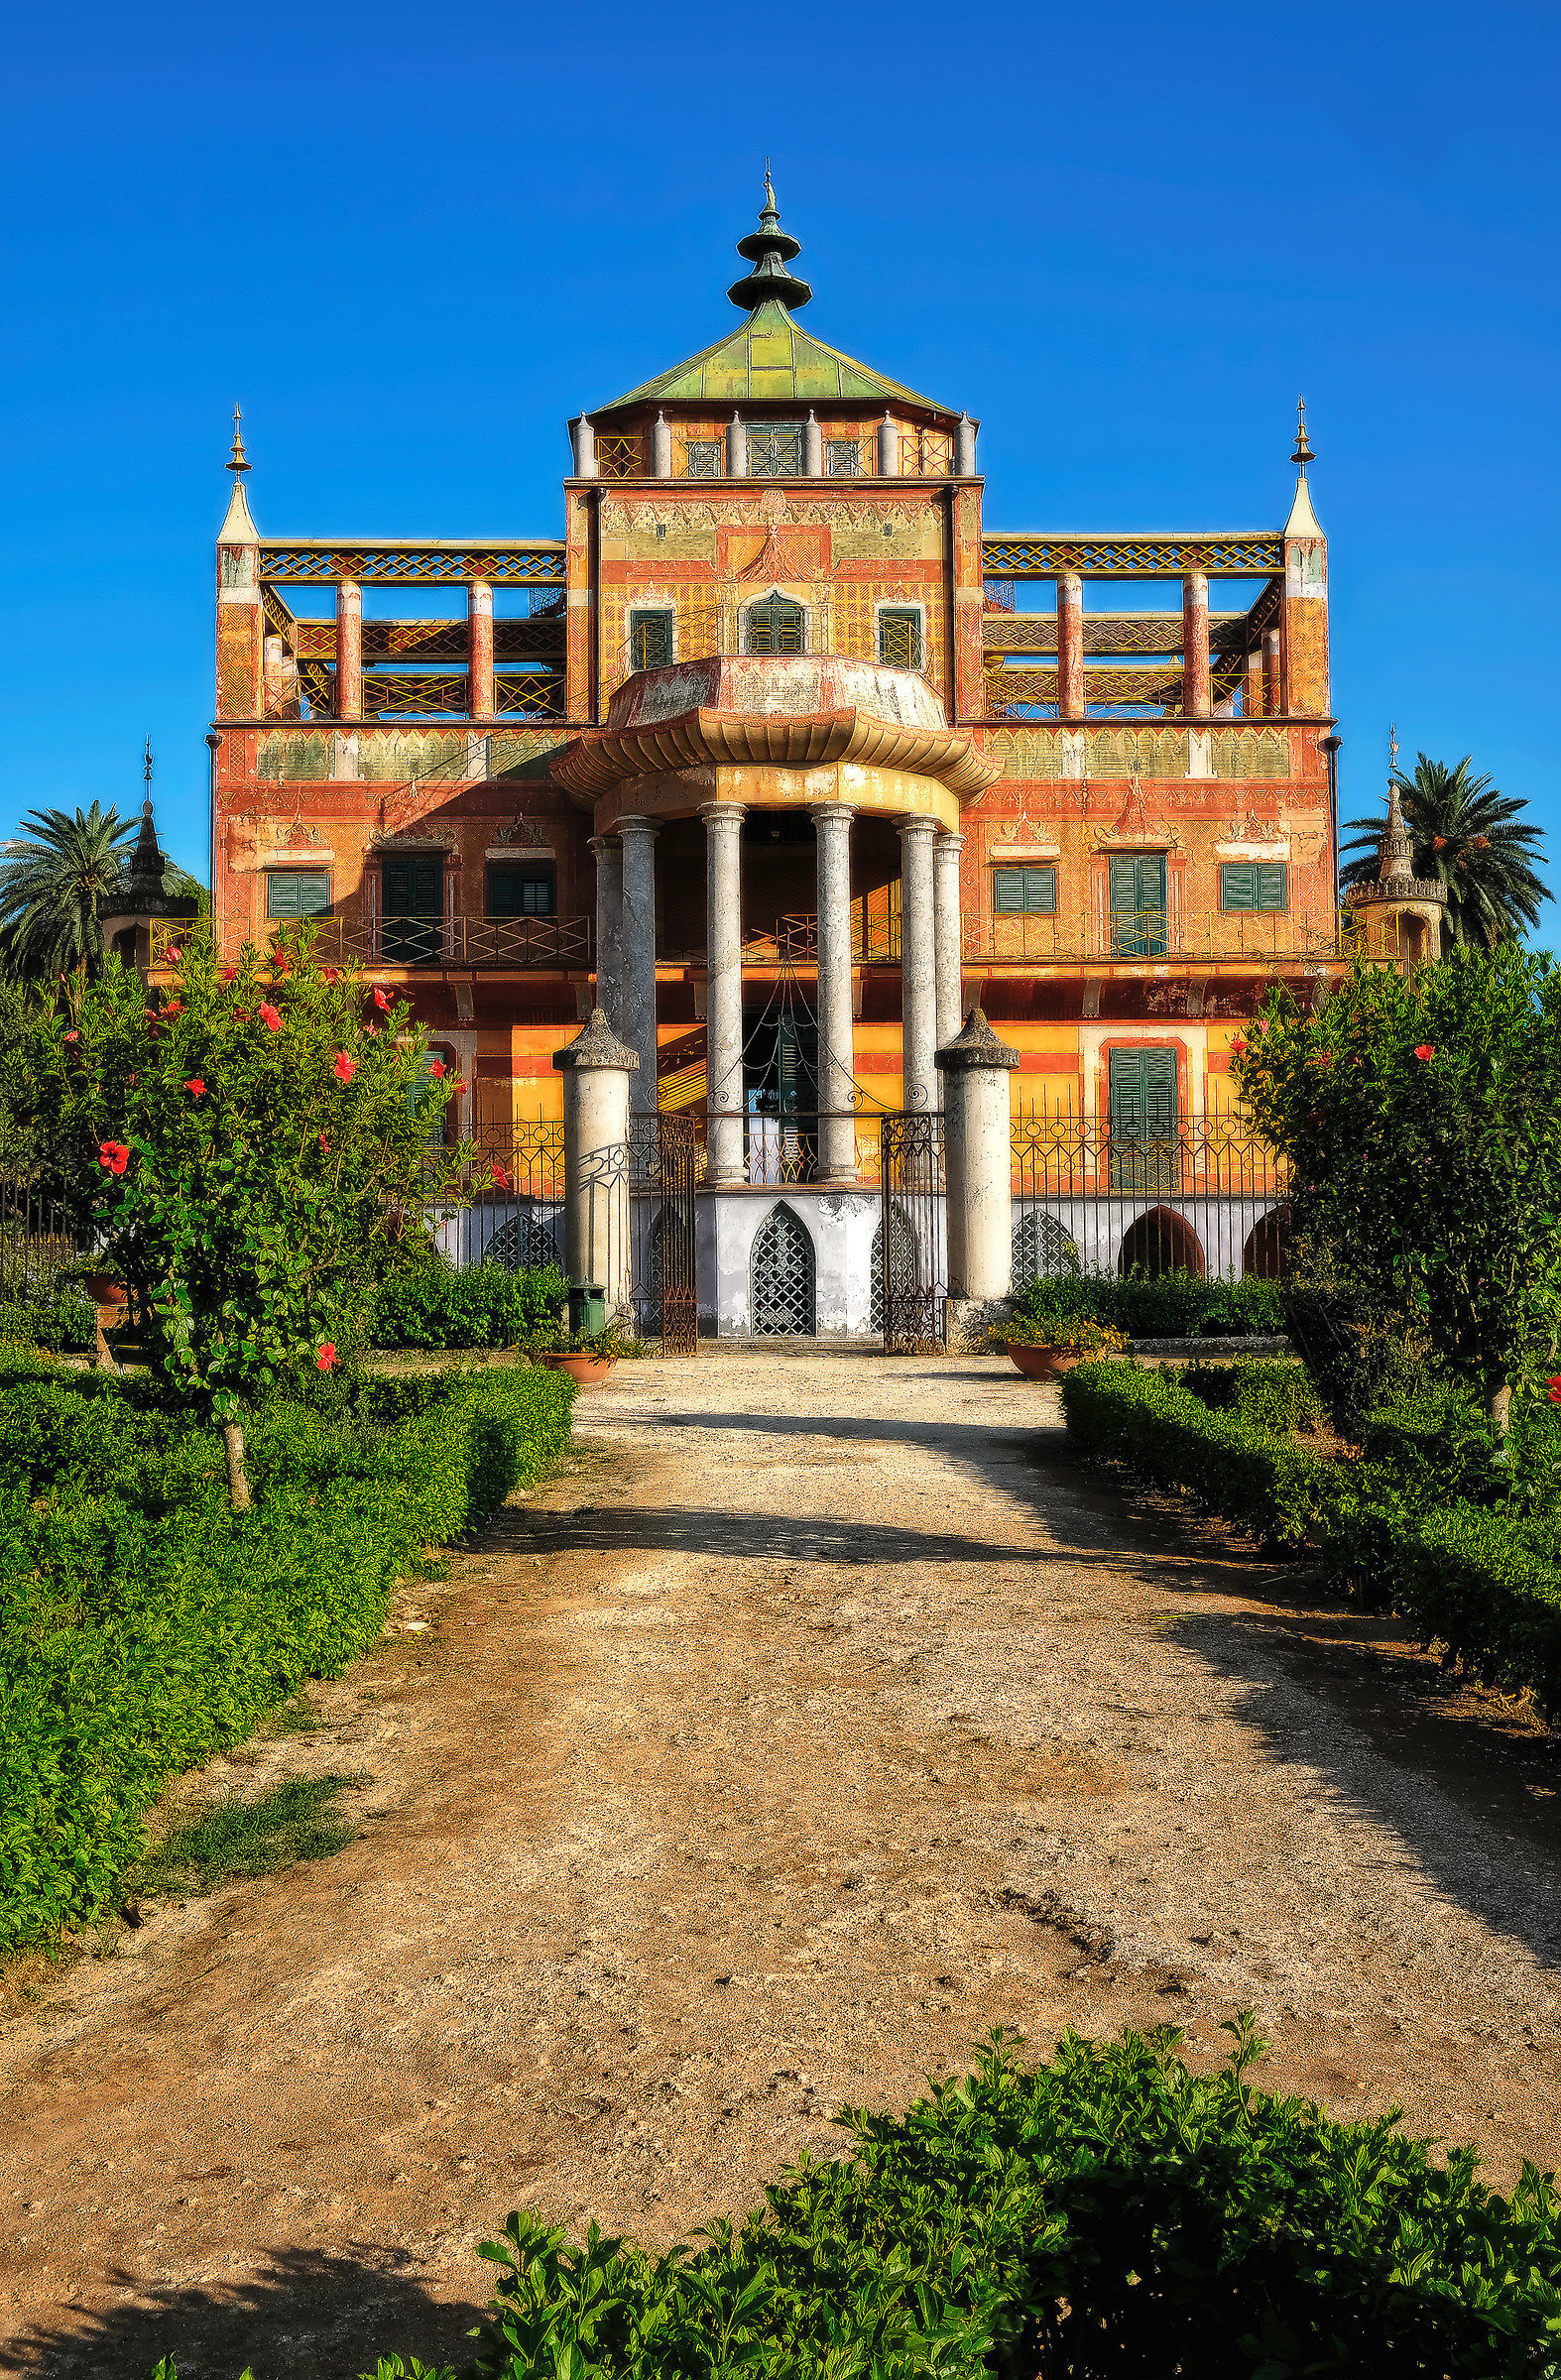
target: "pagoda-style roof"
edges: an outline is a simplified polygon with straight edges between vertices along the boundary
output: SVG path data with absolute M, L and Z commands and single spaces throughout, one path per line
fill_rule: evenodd
M 753 405 L 849 401 L 908 405 L 932 414 L 957 418 L 957 411 L 901 386 L 802 330 L 780 300 L 767 299 L 745 317 L 732 334 L 591 415 L 594 421 L 623 409 L 651 404 L 710 402 Z
M 860 402 L 906 405 L 954 419 L 956 412 L 895 382 L 799 328 L 793 315 L 811 299 L 811 288 L 789 270 L 800 244 L 782 230 L 767 164 L 764 203 L 757 231 L 738 243 L 738 250 L 753 266 L 727 293 L 746 317 L 730 335 L 594 413 L 592 418 L 651 404 L 742 404 Z

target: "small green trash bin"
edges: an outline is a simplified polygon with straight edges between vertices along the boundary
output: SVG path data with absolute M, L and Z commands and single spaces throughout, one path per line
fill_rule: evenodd
M 570 1283 L 568 1295 L 569 1326 L 572 1337 L 591 1336 L 604 1330 L 606 1323 L 604 1284 L 586 1281 Z

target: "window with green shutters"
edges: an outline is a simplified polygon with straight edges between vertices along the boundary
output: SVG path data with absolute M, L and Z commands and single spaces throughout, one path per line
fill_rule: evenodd
M 669 610 L 637 610 L 630 613 L 630 653 L 632 669 L 637 671 L 669 665 L 673 659 L 673 613 Z
M 1028 914 L 1055 915 L 1057 899 L 1057 871 L 1053 866 L 999 868 L 993 874 L 993 903 L 996 914 Z
M 268 919 L 293 919 L 327 913 L 330 906 L 330 880 L 328 870 L 268 870 L 267 898 Z
M 534 865 L 495 863 L 488 866 L 486 877 L 487 914 L 491 917 L 543 916 L 552 914 L 554 906 L 554 883 L 551 871 Z
M 879 660 L 886 665 L 917 669 L 921 666 L 922 654 L 921 619 L 919 611 L 911 609 L 885 609 L 879 613 Z
M 1164 956 L 1166 949 L 1167 873 L 1165 856 L 1155 854 L 1115 857 L 1109 861 L 1108 892 L 1113 956 Z
M 800 605 L 779 594 L 775 594 L 751 605 L 745 617 L 747 651 L 751 654 L 801 654 L 805 649 L 805 613 Z
M 1109 1052 L 1110 1178 L 1113 1189 L 1165 1192 L 1174 1189 L 1178 1158 L 1179 1102 L 1176 1051 L 1163 1048 L 1125 1048 Z
M 383 955 L 389 960 L 404 964 L 435 963 L 442 957 L 442 897 L 443 860 L 439 854 L 388 859 L 383 860 Z
M 1284 911 L 1287 907 L 1287 863 L 1235 862 L 1221 864 L 1221 909 L 1229 911 Z

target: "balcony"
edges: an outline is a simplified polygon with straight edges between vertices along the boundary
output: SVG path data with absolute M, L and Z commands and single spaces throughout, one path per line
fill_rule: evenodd
M 594 957 L 594 919 L 585 915 L 487 917 L 458 913 L 442 917 L 378 917 L 357 921 L 341 919 L 320 920 L 322 950 L 333 927 L 340 955 L 395 968 L 589 971 Z
M 965 964 L 1062 966 L 1111 961 L 1184 964 L 1220 961 L 1271 966 L 1348 957 L 1365 944 L 1352 918 L 1337 919 L 1329 912 L 1195 912 L 1135 909 L 1087 916 L 1018 915 L 964 917 L 961 954 Z M 851 939 L 853 965 L 898 965 L 901 957 L 901 912 L 898 885 L 856 897 L 852 902 Z M 744 964 L 812 968 L 817 961 L 817 918 L 807 913 L 780 916 L 773 933 L 750 933 L 744 940 Z

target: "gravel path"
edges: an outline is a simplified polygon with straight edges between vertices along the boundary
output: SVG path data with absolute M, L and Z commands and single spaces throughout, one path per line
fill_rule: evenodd
M 658 2240 L 753 2202 L 782 2159 L 832 2142 L 828 2112 L 843 2100 L 897 2106 L 1000 2022 L 1045 2048 L 1061 2029 L 1174 2022 L 1200 2062 L 1222 2054 L 1221 2020 L 1252 2003 L 1274 2043 L 1264 2079 L 1357 2114 L 1401 2101 L 1413 2129 L 1479 2140 L 1499 2181 L 1527 2157 L 1553 2165 L 1561 2039 L 1558 1770 L 1548 1741 L 1498 1701 L 1450 1688 L 1395 1628 L 1319 1601 L 1303 1574 L 1257 1563 L 1163 1504 L 1134 1503 L 1068 1460 L 1055 1397 L 997 1364 L 787 1351 L 632 1366 L 579 1405 L 572 1463 L 398 1610 L 382 1650 L 315 1696 L 320 1731 L 265 1744 L 184 1783 L 175 1801 L 304 1770 L 366 1770 L 360 1838 L 333 1859 L 153 1915 L 58 1975 L 0 2031 L 0 2369 L 138 2380 L 171 2348 L 184 2380 L 348 2380 L 390 2345 L 454 2357 L 487 2285 L 472 2248 L 515 2203 Z

